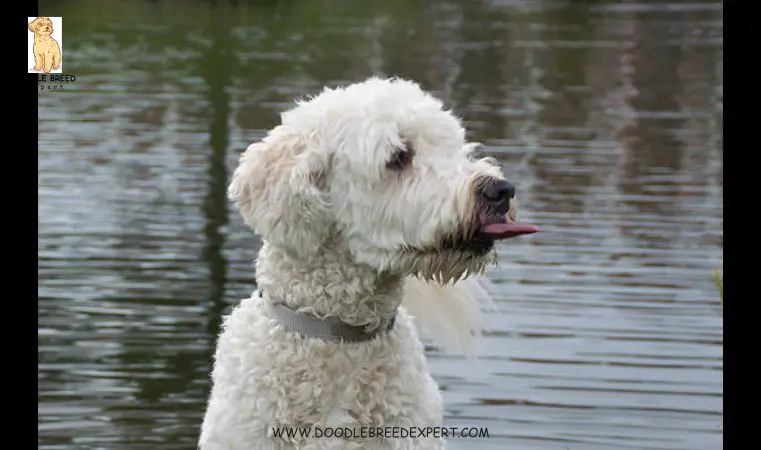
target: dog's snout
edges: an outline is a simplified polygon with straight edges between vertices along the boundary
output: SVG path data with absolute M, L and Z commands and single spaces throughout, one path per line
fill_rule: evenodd
M 494 204 L 500 204 L 508 202 L 511 198 L 515 196 L 515 186 L 505 180 L 500 179 L 496 179 L 493 181 L 485 185 L 482 190 L 481 194 L 485 201 Z

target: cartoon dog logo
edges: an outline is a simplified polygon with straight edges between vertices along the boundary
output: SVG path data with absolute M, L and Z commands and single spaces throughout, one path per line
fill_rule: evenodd
M 53 32 L 53 22 L 47 17 L 38 17 L 32 21 L 28 25 L 29 30 L 34 33 L 34 37 L 33 52 L 35 64 L 34 71 L 44 71 L 46 74 L 52 70 L 57 70 L 61 64 L 61 53 L 59 43 L 51 36 Z

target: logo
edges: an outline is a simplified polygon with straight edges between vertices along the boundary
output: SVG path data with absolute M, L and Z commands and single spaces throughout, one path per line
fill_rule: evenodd
M 28 73 L 62 73 L 63 69 L 62 56 L 63 43 L 62 36 L 62 17 L 28 17 Z

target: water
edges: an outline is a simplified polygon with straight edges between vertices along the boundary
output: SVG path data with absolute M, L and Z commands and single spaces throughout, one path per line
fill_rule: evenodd
M 540 224 L 545 232 L 499 246 L 501 265 L 488 271 L 498 288 L 498 313 L 491 314 L 484 358 L 471 363 L 430 349 L 428 363 L 444 391 L 447 425 L 489 427 L 490 438 L 452 440 L 453 449 L 653 449 L 714 450 L 722 448 L 722 311 L 711 270 L 722 267 L 722 58 L 723 31 L 721 2 L 670 3 L 503 1 L 328 2 L 270 2 L 262 7 L 210 7 L 205 2 L 67 2 L 46 14 L 64 17 L 64 67 L 78 79 L 63 92 L 39 93 L 39 449 L 194 449 L 207 394 L 209 365 L 221 313 L 253 290 L 253 261 L 259 242 L 224 199 L 225 185 L 240 151 L 278 122 L 277 114 L 297 95 L 316 92 L 322 85 L 392 74 L 415 78 L 463 116 L 471 135 L 504 162 L 507 175 L 518 185 L 524 221 Z

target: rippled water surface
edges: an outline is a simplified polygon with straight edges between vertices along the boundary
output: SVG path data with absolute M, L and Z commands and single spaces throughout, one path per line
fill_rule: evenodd
M 542 225 L 545 232 L 500 245 L 500 266 L 488 270 L 498 289 L 498 312 L 491 314 L 484 358 L 471 362 L 430 350 L 429 363 L 444 392 L 447 425 L 489 427 L 490 438 L 452 440 L 454 449 L 651 449 L 714 450 L 722 448 L 722 312 L 711 270 L 722 268 L 722 162 L 723 31 L 721 2 L 392 1 L 273 1 L 259 7 L 209 7 L 207 2 L 72 1 L 42 14 L 64 17 L 64 68 L 78 79 L 63 92 L 39 93 L 39 449 L 194 449 L 208 389 L 207 374 L 221 313 L 253 290 L 253 261 L 259 242 L 224 198 L 225 186 L 240 150 L 278 122 L 278 114 L 294 96 L 316 92 L 322 85 L 392 74 L 415 78 L 463 116 L 472 138 L 485 143 L 518 186 L 524 220 Z

